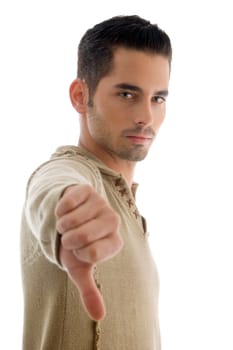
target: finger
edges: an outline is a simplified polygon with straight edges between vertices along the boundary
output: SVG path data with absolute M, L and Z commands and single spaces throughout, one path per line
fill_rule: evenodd
M 97 287 L 94 279 L 93 274 L 94 265 L 85 263 L 78 262 L 76 266 L 68 271 L 70 277 L 79 290 L 81 299 L 84 307 L 90 318 L 96 321 L 102 320 L 105 316 L 106 311 L 102 295 Z
M 60 217 L 73 210 L 78 206 L 87 200 L 93 188 L 89 185 L 74 185 L 69 187 L 68 187 L 61 198 L 58 202 L 55 209 L 55 213 L 56 217 Z
M 63 234 L 73 230 L 79 226 L 83 224 L 87 221 L 91 220 L 92 216 L 91 212 L 84 213 L 87 215 L 81 215 L 79 209 L 82 207 L 79 207 L 57 219 L 56 226 L 57 231 L 61 234 Z
M 107 260 L 113 257 L 117 254 L 119 253 L 123 246 L 123 242 L 121 236 L 116 234 L 112 234 L 103 239 L 96 241 L 88 246 L 81 249 L 75 250 L 74 251 L 75 256 L 81 261 L 84 262 L 94 264 L 98 262 L 102 262 Z
M 76 249 L 80 249 L 85 247 L 92 243 L 109 235 L 113 232 L 117 232 L 119 226 L 117 217 L 112 218 L 112 216 L 101 220 L 98 218 L 89 221 L 77 228 L 66 231 L 64 235 L 62 235 L 62 243 L 65 249 L 73 250 Z M 60 233 L 64 233 L 60 230 L 59 231 Z M 103 224 L 104 221 L 104 226 Z
M 84 202 L 82 203 L 71 211 L 67 213 L 61 217 L 57 219 L 56 227 L 59 233 L 62 234 L 84 224 L 89 221 L 96 218 L 100 213 L 104 204 L 106 206 L 105 202 L 101 199 L 99 200 L 95 200 L 95 197 L 93 200 Z

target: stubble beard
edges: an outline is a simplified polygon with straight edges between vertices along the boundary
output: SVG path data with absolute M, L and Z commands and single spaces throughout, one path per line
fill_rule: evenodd
M 142 161 L 147 156 L 148 150 L 146 149 L 141 145 L 133 145 L 135 146 L 130 149 L 121 147 L 123 148 L 114 151 L 115 155 L 122 159 L 129 161 L 135 162 Z
M 137 144 L 126 146 L 123 141 L 127 141 L 126 135 L 131 133 L 140 135 L 143 131 L 143 127 L 139 126 L 130 129 L 124 130 L 120 136 L 122 143 L 119 140 L 119 145 L 114 146 L 112 141 L 113 139 L 111 131 L 107 129 L 104 121 L 100 114 L 98 114 L 93 104 L 93 106 L 89 109 L 88 120 L 89 130 L 92 137 L 99 146 L 114 159 L 115 157 L 125 160 L 135 162 L 142 161 L 148 155 L 149 147 L 145 149 L 145 145 Z M 151 144 L 155 135 L 154 131 L 150 128 L 149 128 L 143 132 L 152 138 Z

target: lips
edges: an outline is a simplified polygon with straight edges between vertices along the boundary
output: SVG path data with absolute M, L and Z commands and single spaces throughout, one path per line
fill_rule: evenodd
M 152 142 L 156 135 L 156 133 L 151 127 L 145 128 L 138 127 L 133 129 L 126 129 L 122 132 L 121 136 L 131 141 L 131 143 L 135 144 L 139 144 L 144 145 L 148 144 Z
M 150 139 L 148 140 L 152 139 L 152 137 L 145 135 L 126 135 L 126 137 L 130 138 L 145 139 Z
M 126 135 L 126 138 L 130 140 L 134 143 L 141 144 L 146 144 L 152 140 L 152 137 L 144 135 Z

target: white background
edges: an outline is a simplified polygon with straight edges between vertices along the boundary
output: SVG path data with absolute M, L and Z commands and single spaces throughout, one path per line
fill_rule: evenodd
M 76 75 L 76 50 L 80 37 L 90 26 L 111 16 L 122 14 L 138 14 L 156 23 L 167 32 L 172 40 L 174 55 L 166 121 L 147 159 L 139 164 L 136 179 L 140 184 L 138 195 L 138 206 L 149 222 L 151 245 L 160 274 L 160 315 L 163 350 L 233 350 L 233 344 L 233 257 L 232 253 L 233 215 L 232 121 L 233 117 L 232 96 L 233 65 L 232 38 L 233 28 L 230 1 L 145 1 L 140 2 L 119 0 L 115 2 L 87 1 L 32 1 L 5 1 L 0 2 L 0 73 L 1 209 L 1 242 L 0 257 L 1 261 L 0 314 L 0 349 L 8 350 L 21 349 L 22 317 L 22 297 L 19 256 L 19 231 L 21 210 L 23 202 L 26 180 L 35 167 L 48 158 L 57 146 L 64 144 L 78 144 L 78 116 L 70 105 L 68 94 L 69 85 Z

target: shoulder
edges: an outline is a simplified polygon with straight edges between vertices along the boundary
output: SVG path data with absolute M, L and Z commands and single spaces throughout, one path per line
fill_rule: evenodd
M 59 147 L 49 160 L 43 163 L 38 167 L 35 170 L 31 175 L 28 181 L 28 187 L 33 182 L 49 182 L 54 183 L 68 181 L 74 181 L 78 183 L 89 184 L 97 188 L 99 187 L 102 180 L 101 173 L 95 161 L 78 152 L 77 153 L 78 148 L 74 146 L 62 146 L 64 147 Z

